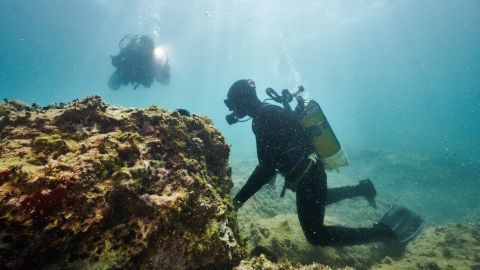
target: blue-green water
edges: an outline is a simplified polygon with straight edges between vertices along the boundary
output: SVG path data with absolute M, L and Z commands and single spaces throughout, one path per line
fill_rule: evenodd
M 292 1 L 256 0 L 231 1 L 143 0 L 139 1 L 89 0 L 0 0 L 0 97 L 45 105 L 56 102 L 63 102 L 93 94 L 101 95 L 107 102 L 127 106 L 142 107 L 153 104 L 171 109 L 184 108 L 194 113 L 209 116 L 231 144 L 233 159 L 255 158 L 255 141 L 249 123 L 228 126 L 223 118 L 228 112 L 223 103 L 228 88 L 237 79 L 250 78 L 256 81 L 260 97 L 265 98 L 265 87 L 293 89 L 300 84 L 304 85 L 309 95 L 320 103 L 338 137 L 351 156 L 352 170 L 380 161 L 361 151 L 382 149 L 417 166 L 426 156 L 434 165 L 415 170 L 406 165 L 387 182 L 380 181 L 379 186 L 394 191 L 396 182 L 406 193 L 409 189 L 402 180 L 406 177 L 420 179 L 422 191 L 416 198 L 415 205 L 423 205 L 423 209 L 466 209 L 454 218 L 459 221 L 474 206 L 478 214 L 468 219 L 479 221 L 480 181 L 480 1 L 433 0 L 415 1 L 411 0 L 317 1 L 300 0 Z M 110 90 L 106 83 L 113 69 L 109 57 L 118 53 L 118 40 L 128 33 L 149 35 L 169 51 L 172 77 L 170 85 L 155 84 L 150 88 Z

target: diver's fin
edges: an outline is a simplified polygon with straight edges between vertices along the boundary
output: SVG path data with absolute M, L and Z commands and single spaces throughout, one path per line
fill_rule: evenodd
M 420 216 L 416 214 L 412 211 L 404 207 L 396 205 L 392 205 L 384 215 L 380 219 L 378 223 L 383 224 L 389 228 L 393 232 L 396 237 L 398 242 L 402 243 L 406 243 L 415 239 L 418 234 L 420 233 L 424 226 L 424 220 Z

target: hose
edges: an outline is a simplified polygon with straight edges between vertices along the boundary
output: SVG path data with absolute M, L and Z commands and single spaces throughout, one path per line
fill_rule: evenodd
M 118 45 L 119 45 L 120 50 L 124 49 L 126 47 L 125 45 L 125 41 L 128 40 L 129 40 L 128 44 L 129 43 L 133 40 L 137 40 L 139 37 L 139 35 L 128 34 L 126 35 L 120 40 Z

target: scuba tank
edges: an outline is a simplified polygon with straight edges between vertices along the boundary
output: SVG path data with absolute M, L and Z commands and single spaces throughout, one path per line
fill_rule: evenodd
M 307 100 L 303 98 L 302 94 L 305 90 L 303 86 L 299 86 L 295 92 L 291 93 L 286 89 L 282 91 L 282 96 L 278 95 L 272 88 L 267 88 L 266 93 L 273 100 L 284 105 L 284 109 L 294 114 L 296 118 L 300 121 L 309 140 L 325 167 L 325 169 L 329 171 L 334 170 L 338 171 L 340 167 L 348 166 L 348 162 L 345 154 L 327 119 L 324 114 L 319 104 L 313 100 Z M 289 104 L 294 98 L 297 100 L 297 105 L 293 111 L 292 110 Z

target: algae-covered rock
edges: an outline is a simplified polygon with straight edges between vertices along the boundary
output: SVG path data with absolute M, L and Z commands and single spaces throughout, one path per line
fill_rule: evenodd
M 242 262 L 239 266 L 234 269 L 237 270 L 332 270 L 332 268 L 328 266 L 316 263 L 308 265 L 292 264 L 288 262 L 282 263 L 274 263 L 268 260 L 264 255 L 259 255 L 261 256 L 251 258 L 247 260 L 242 261 Z M 354 268 L 346 267 L 344 268 L 333 268 L 339 270 L 352 270 Z
M 106 104 L 98 96 L 72 102 L 44 107 L 28 106 L 18 102 L 8 102 L 0 105 L 0 253 L 0 266 L 9 269 L 30 269 L 37 268 L 60 269 L 221 269 L 230 268 L 239 263 L 244 254 L 229 193 L 232 186 L 231 173 L 228 163 L 229 149 L 221 133 L 215 129 L 209 119 L 195 115 L 191 117 L 153 107 L 144 110 L 124 108 Z

